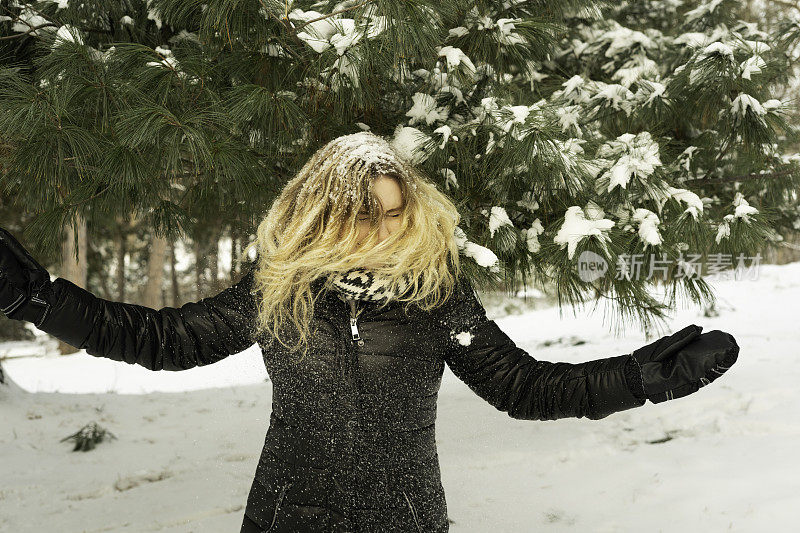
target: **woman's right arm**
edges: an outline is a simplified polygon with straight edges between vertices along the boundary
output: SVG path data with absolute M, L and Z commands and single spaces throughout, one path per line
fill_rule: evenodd
M 52 293 L 46 298 L 50 306 L 36 327 L 77 348 L 84 349 L 91 355 L 140 365 L 151 370 L 163 370 L 176 371 L 211 364 L 248 348 L 255 343 L 254 328 L 256 309 L 255 295 L 251 293 L 255 265 L 254 264 L 240 281 L 216 295 L 184 304 L 180 308 L 166 307 L 157 310 L 141 305 L 110 301 L 97 297 L 66 279 L 58 278 L 51 283 Z
M 598 420 L 615 413 L 644 405 L 646 399 L 636 393 L 636 388 L 629 385 L 630 365 L 635 365 L 630 354 L 612 356 L 578 363 L 538 360 L 517 345 L 494 321 L 489 319 L 469 279 L 463 275 L 458 281 L 454 293 L 442 310 L 434 314 L 436 327 L 449 329 L 449 336 L 443 350 L 444 359 L 451 371 L 481 398 L 497 409 L 516 419 L 525 420 L 553 420 L 571 417 Z

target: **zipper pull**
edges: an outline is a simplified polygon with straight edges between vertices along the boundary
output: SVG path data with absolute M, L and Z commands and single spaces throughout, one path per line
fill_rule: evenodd
M 353 340 L 360 340 L 360 338 L 356 323 L 356 318 L 352 317 L 350 320 L 352 341 Z
M 349 299 L 348 301 L 350 305 L 351 313 L 350 321 L 351 331 L 352 340 L 356 341 L 361 339 L 357 328 L 356 307 L 355 300 Z

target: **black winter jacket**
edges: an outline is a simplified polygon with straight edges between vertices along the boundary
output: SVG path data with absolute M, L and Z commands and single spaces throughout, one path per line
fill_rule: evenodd
M 211 364 L 258 343 L 274 388 L 270 423 L 245 508 L 246 521 L 270 532 L 448 532 L 449 527 L 435 438 L 437 397 L 445 364 L 479 396 L 514 419 L 551 420 L 570 417 L 596 420 L 646 403 L 638 383 L 629 384 L 625 376 L 632 368 L 629 354 L 578 363 L 539 361 L 517 346 L 486 314 L 469 280 L 462 276 L 452 297 L 439 308 L 427 312 L 415 307 L 404 313 L 403 304 L 395 301 L 379 311 L 376 302 L 342 301 L 334 290 L 318 298 L 312 321 L 312 347 L 301 363 L 273 338 L 254 338 L 255 294 L 251 293 L 253 274 L 252 268 L 238 283 L 216 295 L 175 308 L 151 309 L 143 306 L 104 300 L 60 277 L 53 284 L 53 305 L 39 328 L 92 355 L 140 365 L 152 370 L 180 370 Z

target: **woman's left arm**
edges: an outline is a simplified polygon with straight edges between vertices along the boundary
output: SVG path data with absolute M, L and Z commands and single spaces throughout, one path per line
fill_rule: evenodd
M 539 361 L 519 347 L 498 326 L 493 320 L 489 320 L 468 278 L 462 276 L 440 322 L 452 332 L 445 351 L 445 361 L 454 374 L 482 398 L 499 410 L 516 419 L 531 420 L 553 420 L 570 417 L 597 420 L 616 412 L 642 406 L 646 400 L 635 382 L 630 387 L 625 375 L 636 376 L 637 369 L 631 355 L 627 354 L 578 363 Z

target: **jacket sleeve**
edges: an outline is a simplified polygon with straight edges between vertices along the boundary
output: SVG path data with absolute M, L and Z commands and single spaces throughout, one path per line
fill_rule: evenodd
M 38 328 L 79 349 L 84 349 L 91 355 L 140 365 L 151 370 L 177 371 L 214 363 L 230 355 L 241 352 L 254 344 L 254 325 L 256 310 L 255 296 L 251 292 L 255 265 L 251 265 L 249 270 L 238 283 L 213 296 L 184 304 L 180 308 L 166 307 L 157 310 L 141 305 L 110 301 L 97 297 L 66 279 L 58 278 L 52 283 L 52 292 L 49 296 L 50 308 Z
M 464 276 L 458 281 L 454 294 L 445 305 L 446 312 L 440 322 L 448 328 L 450 337 L 446 345 L 445 361 L 454 374 L 478 395 L 497 409 L 516 419 L 527 420 L 553 420 L 570 417 L 597 420 L 616 412 L 642 406 L 646 400 L 634 393 L 626 380 L 626 370 L 630 376 L 630 354 L 622 355 L 579 363 L 555 362 L 537 360 L 515 344 L 498 326 L 493 320 L 489 320 L 468 278 Z

